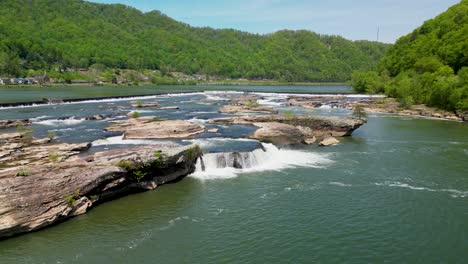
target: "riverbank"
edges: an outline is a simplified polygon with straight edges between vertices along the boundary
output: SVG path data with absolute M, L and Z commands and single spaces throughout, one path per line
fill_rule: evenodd
M 33 88 L 68 87 L 87 87 L 91 86 L 93 87 L 97 86 L 106 87 L 128 87 L 151 86 L 349 86 L 350 82 L 291 82 L 269 81 L 258 80 L 260 81 L 250 80 L 241 81 L 235 80 L 222 80 L 220 81 L 202 81 L 187 83 L 174 81 L 173 83 L 160 84 L 149 82 L 141 82 L 137 84 L 129 83 L 120 84 L 108 83 L 96 83 L 92 82 L 86 83 L 58 83 L 36 84 L 27 84 L 5 85 L 0 85 L 0 88 Z

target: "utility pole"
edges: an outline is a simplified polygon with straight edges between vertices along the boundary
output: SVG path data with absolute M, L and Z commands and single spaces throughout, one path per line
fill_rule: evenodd
M 379 42 L 380 32 L 380 27 L 378 27 L 377 30 L 377 42 Z

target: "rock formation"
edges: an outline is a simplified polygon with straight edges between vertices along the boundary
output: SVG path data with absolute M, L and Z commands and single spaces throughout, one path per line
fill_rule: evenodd
M 205 127 L 185 120 L 162 120 L 157 117 L 142 117 L 140 118 L 136 118 L 112 122 L 112 125 L 105 130 L 116 132 L 114 131 L 124 132 L 124 139 L 167 139 L 186 138 L 190 138 L 205 131 Z
M 328 136 L 340 137 L 349 136 L 357 129 L 364 124 L 365 121 L 361 120 L 343 117 L 304 115 L 291 116 L 273 115 L 267 116 L 242 116 L 212 119 L 208 122 L 215 124 L 230 124 L 253 125 L 260 128 L 250 137 L 263 141 L 278 144 L 295 144 L 316 141 L 312 139 L 322 139 Z
M 193 172 L 197 158 L 202 154 L 198 146 L 171 147 L 143 146 L 122 150 L 112 150 L 98 153 L 92 156 L 66 158 L 60 162 L 50 162 L 40 165 L 34 165 L 18 167 L 11 167 L 0 171 L 0 238 L 37 230 L 77 215 L 85 213 L 88 209 L 97 203 L 133 192 L 151 190 L 162 184 L 177 180 Z
M 0 120 L 0 129 L 10 128 L 14 128 L 20 126 L 26 126 L 31 125 L 31 121 L 28 119 L 22 119 L 18 120 Z
M 252 106 L 246 105 L 226 105 L 219 109 L 220 114 L 221 113 L 230 114 L 236 114 L 257 113 L 277 114 L 279 112 L 272 108 L 258 105 L 250 105 Z
M 333 137 L 327 137 L 319 143 L 319 146 L 332 146 L 336 145 L 340 143 L 340 141 Z
M 253 126 L 260 127 L 249 137 L 263 142 L 272 143 L 276 145 L 290 145 L 301 144 L 305 142 L 305 135 L 297 128 L 291 125 L 281 123 L 273 122 L 267 122 L 263 123 L 254 123 Z

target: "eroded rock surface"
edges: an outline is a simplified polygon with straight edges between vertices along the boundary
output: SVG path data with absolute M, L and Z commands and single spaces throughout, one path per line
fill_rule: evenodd
M 10 128 L 14 128 L 20 126 L 26 126 L 31 125 L 31 121 L 28 119 L 20 119 L 16 120 L 0 120 L 0 129 Z
M 39 229 L 77 215 L 83 214 L 96 203 L 137 191 L 151 190 L 162 184 L 177 180 L 195 171 L 195 163 L 202 151 L 196 146 L 171 147 L 147 146 L 141 146 L 128 149 L 112 150 L 98 153 L 89 157 L 75 157 L 66 159 L 61 162 L 51 162 L 44 164 L 9 168 L 0 170 L 0 238 L 11 236 Z
M 139 108 L 159 108 L 160 106 L 161 105 L 157 102 L 143 102 L 135 101 L 137 102 L 132 102 L 132 107 Z
M 112 125 L 105 130 L 110 131 L 114 131 L 124 132 L 124 139 L 165 139 L 186 138 L 190 138 L 205 131 L 205 127 L 185 120 L 161 120 L 156 117 L 142 117 L 140 118 L 136 118 L 125 120 L 112 122 Z
M 279 112 L 273 109 L 274 108 L 254 104 L 252 105 L 228 105 L 224 106 L 218 110 L 220 113 L 231 114 L 238 114 L 255 113 L 259 113 L 276 114 Z
M 263 142 L 272 143 L 278 145 L 291 145 L 300 144 L 305 142 L 305 135 L 297 128 L 291 125 L 281 123 L 271 122 L 266 122 L 262 123 L 254 123 L 253 125 L 260 127 L 249 137 Z
M 0 135 L 0 167 L 9 167 L 29 165 L 40 165 L 63 160 L 76 155 L 90 148 L 92 143 L 80 143 L 76 144 L 60 143 L 61 144 L 52 143 L 50 138 L 39 139 L 27 137 L 23 134 L 17 133 L 4 133 Z
M 319 146 L 333 146 L 339 144 L 340 142 L 339 140 L 333 137 L 328 137 L 326 138 L 319 143 Z
M 349 136 L 357 129 L 365 123 L 365 121 L 346 117 L 321 116 L 311 115 L 298 115 L 294 116 L 272 115 L 267 116 L 244 116 L 221 118 L 211 119 L 209 123 L 220 124 L 230 124 L 253 125 L 258 126 L 262 123 L 278 123 L 290 125 L 298 129 L 303 135 L 305 139 L 316 137 L 321 138 L 328 136 L 333 136 L 338 137 Z
M 257 113 L 276 114 L 279 112 L 270 107 L 259 105 L 258 100 L 263 98 L 253 94 L 246 94 L 240 97 L 236 97 L 231 99 L 231 105 L 226 105 L 220 108 L 219 111 L 220 113 L 231 114 L 242 114 Z
M 251 138 L 280 145 L 286 145 L 303 143 L 308 144 L 312 143 L 330 136 L 338 137 L 349 136 L 357 129 L 365 123 L 365 121 L 346 117 L 319 116 L 309 115 L 282 116 L 284 115 L 271 115 L 267 116 L 241 116 L 211 119 L 209 122 L 214 124 L 243 125 L 252 125 L 260 128 L 252 134 Z

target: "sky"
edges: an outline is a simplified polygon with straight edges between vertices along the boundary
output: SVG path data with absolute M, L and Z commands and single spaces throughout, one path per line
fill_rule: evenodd
M 207 26 L 215 28 L 231 28 L 254 33 L 266 34 L 285 29 L 306 29 L 322 34 L 339 35 L 352 40 L 377 40 L 377 33 L 379 28 L 379 42 L 394 43 L 398 38 L 411 32 L 425 21 L 445 11 L 452 5 L 457 4 L 461 0 L 306 0 L 169 0 L 91 0 L 92 2 L 107 3 L 120 3 L 137 8 L 145 12 L 153 10 L 158 10 L 170 17 L 193 26 Z

